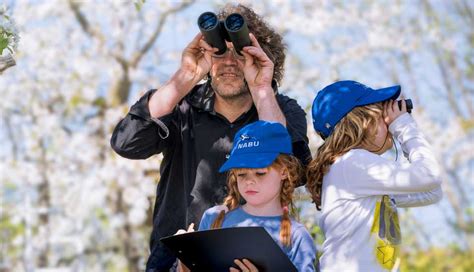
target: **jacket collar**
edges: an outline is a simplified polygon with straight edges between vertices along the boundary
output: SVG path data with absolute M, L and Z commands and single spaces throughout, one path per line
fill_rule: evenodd
M 185 98 L 188 103 L 194 107 L 204 111 L 214 112 L 214 103 L 215 95 L 210 83 L 209 79 L 205 84 L 196 85 L 193 89 Z

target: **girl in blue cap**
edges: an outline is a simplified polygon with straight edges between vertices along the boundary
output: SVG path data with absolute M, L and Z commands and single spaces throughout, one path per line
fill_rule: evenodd
M 291 139 L 285 127 L 279 123 L 258 121 L 244 127 L 238 131 L 234 138 L 233 147 L 229 158 L 221 168 L 220 173 L 229 170 L 228 177 L 228 195 L 225 199 L 223 205 L 214 207 L 207 210 L 202 217 L 199 230 L 233 227 L 254 226 L 262 226 L 280 246 L 299 271 L 315 271 L 314 263 L 316 258 L 316 250 L 312 238 L 303 225 L 290 218 L 290 212 L 293 207 L 292 197 L 294 186 L 298 184 L 302 173 L 298 159 L 292 156 L 292 150 Z M 236 266 L 240 269 L 230 268 L 230 271 L 257 271 L 256 267 L 248 260 L 244 259 L 235 261 Z
M 438 201 L 442 198 L 440 171 L 431 147 L 406 109 L 406 104 L 402 100 L 400 108 L 396 100 L 400 93 L 400 85 L 376 90 L 354 81 L 340 81 L 326 87 L 320 91 L 314 101 L 312 111 L 314 128 L 325 141 L 319 148 L 315 158 L 308 167 L 307 180 L 307 187 L 311 194 L 318 210 L 321 210 L 320 226 L 325 235 L 320 262 L 320 271 L 383 271 L 395 269 L 398 259 L 401 234 L 396 207 L 412 207 L 429 205 Z M 392 136 L 399 142 L 410 164 L 402 165 L 379 156 L 393 146 Z

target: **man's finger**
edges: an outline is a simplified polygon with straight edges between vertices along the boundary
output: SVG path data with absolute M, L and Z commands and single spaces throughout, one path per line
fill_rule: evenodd
M 244 62 L 245 67 L 251 67 L 253 65 L 254 61 L 254 60 L 253 56 L 242 50 L 242 53 L 245 58 L 245 64 Z
M 249 35 L 252 45 L 256 47 L 261 48 L 261 47 L 257 39 L 253 34 L 254 33 L 250 33 Z
M 202 37 L 202 33 L 200 31 L 193 39 L 190 44 L 190 45 L 194 46 L 198 46 L 199 45 L 199 41 L 200 41 Z
M 204 49 L 213 53 L 217 52 L 220 49 L 216 48 L 215 48 L 208 44 L 204 39 L 200 39 L 199 42 L 199 46 Z

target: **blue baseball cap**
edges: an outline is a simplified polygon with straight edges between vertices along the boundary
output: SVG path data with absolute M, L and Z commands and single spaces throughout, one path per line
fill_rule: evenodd
M 233 168 L 265 168 L 272 164 L 275 159 L 281 154 L 292 154 L 292 143 L 291 138 L 286 128 L 282 124 L 275 122 L 261 121 L 257 121 L 241 128 L 235 135 L 232 150 L 228 159 L 219 170 L 221 173 Z
M 374 89 L 355 81 L 338 81 L 322 89 L 317 95 L 313 102 L 312 109 L 313 126 L 316 131 L 324 138 L 328 137 L 332 132 L 337 123 L 354 108 L 358 106 L 362 106 L 391 99 L 397 99 L 400 94 L 401 88 L 399 84 L 394 86 L 378 89 Z

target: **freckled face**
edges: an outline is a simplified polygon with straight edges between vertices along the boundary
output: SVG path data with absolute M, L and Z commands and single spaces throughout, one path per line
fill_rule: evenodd
M 280 205 L 280 201 L 279 198 L 282 184 L 283 174 L 273 167 L 268 168 L 254 169 L 239 169 L 236 171 L 238 191 L 246 201 L 248 205 L 255 207 L 261 207 L 270 204 Z

